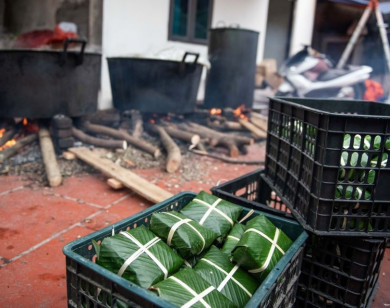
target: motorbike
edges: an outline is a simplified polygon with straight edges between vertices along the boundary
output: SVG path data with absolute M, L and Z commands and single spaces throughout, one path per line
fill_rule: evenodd
M 304 49 L 287 59 L 280 67 L 279 74 L 284 77 L 283 83 L 278 87 L 277 96 L 287 96 L 321 98 L 361 99 L 363 99 L 366 88 L 365 82 L 370 76 L 372 68 L 366 65 L 356 66 L 349 65 L 342 69 L 336 68 L 331 59 L 308 46 L 304 46 Z

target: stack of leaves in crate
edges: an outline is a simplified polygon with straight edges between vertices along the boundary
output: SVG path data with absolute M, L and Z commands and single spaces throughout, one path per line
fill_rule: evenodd
M 101 245 L 94 244 L 98 255 L 97 263 L 124 278 L 152 291 L 162 298 L 176 305 L 186 307 L 244 307 L 261 283 L 293 242 L 281 230 L 277 228 L 263 214 L 250 219 L 247 224 L 237 222 L 242 213 L 242 207 L 216 197 L 202 191 L 180 211 L 156 212 L 151 215 L 149 229 L 143 226 L 104 239 Z M 249 217 L 253 213 L 249 212 L 241 221 Z
M 165 279 L 180 268 L 184 261 L 181 257 L 164 242 L 144 226 L 139 227 L 104 239 L 100 245 L 93 241 L 96 253 L 97 251 L 97 263 L 112 272 L 116 273 L 124 278 L 137 284 L 142 287 L 147 288 L 161 280 Z
M 366 203 L 365 201 L 373 200 L 374 196 L 373 194 L 376 180 L 379 174 L 381 168 L 388 168 L 388 156 L 390 152 L 390 138 L 386 138 L 378 135 L 374 136 L 368 135 L 363 136 L 359 134 L 353 135 L 345 133 L 343 141 L 343 148 L 340 159 L 340 166 L 335 194 L 335 199 L 339 201 L 344 200 L 356 200 L 356 202 L 352 207 L 349 203 L 335 205 L 334 212 L 346 215 L 360 212 L 367 213 L 371 211 L 372 202 Z M 349 219 L 348 224 L 345 218 L 340 228 L 344 229 L 347 227 L 354 229 L 365 230 L 366 228 L 370 231 L 373 229 L 369 220 L 365 223 L 361 221 L 356 225 L 356 219 Z M 336 222 L 332 223 L 333 228 Z

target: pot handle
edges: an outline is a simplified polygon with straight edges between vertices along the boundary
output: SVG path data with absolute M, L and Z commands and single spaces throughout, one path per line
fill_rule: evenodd
M 194 62 L 192 63 L 193 65 L 197 64 L 198 59 L 199 57 L 199 53 L 187 52 L 185 52 L 185 53 L 182 60 L 182 64 L 184 64 L 187 57 L 188 56 L 190 55 L 195 56 Z
M 77 58 L 76 63 L 77 65 L 81 65 L 83 62 L 84 53 L 85 47 L 87 42 L 86 39 L 80 38 L 66 38 L 64 42 L 63 57 L 64 61 L 66 60 L 67 56 L 67 51 L 69 43 L 77 43 L 81 44 L 81 47 L 80 52 Z
M 195 59 L 193 63 L 189 63 L 190 65 L 188 68 L 191 72 L 195 70 L 196 66 L 199 56 L 199 54 L 197 53 L 189 52 L 185 52 L 185 53 L 180 64 L 179 65 L 179 73 L 181 74 L 185 72 L 186 70 L 186 65 L 185 67 L 186 62 L 185 61 L 187 57 L 188 56 L 190 55 L 195 56 Z
M 231 28 L 238 28 L 239 29 L 240 28 L 240 24 L 237 23 L 233 23 L 228 26 Z

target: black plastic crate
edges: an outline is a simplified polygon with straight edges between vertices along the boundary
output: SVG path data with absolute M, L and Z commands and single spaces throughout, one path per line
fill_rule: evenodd
M 319 293 L 315 293 L 315 292 L 310 295 L 311 299 L 313 300 L 307 299 L 305 301 L 305 297 L 297 296 L 294 306 L 295 308 L 299 308 L 303 307 L 308 308 L 319 308 L 323 307 L 336 308 L 340 308 L 347 307 L 338 303 L 335 303 L 331 300 L 324 300 L 324 297 Z M 371 305 L 375 298 L 376 293 L 379 287 L 379 282 L 377 282 L 375 286 L 371 289 L 368 291 L 369 296 L 366 302 L 362 304 L 359 308 L 366 308 L 371 307 Z
M 265 172 L 265 179 L 275 190 L 306 230 L 311 231 L 318 235 L 341 236 L 351 236 L 390 237 L 390 162 L 388 158 L 390 154 L 390 105 L 365 101 L 348 101 L 316 99 L 271 98 L 269 105 L 268 129 Z
M 262 168 L 249 173 L 211 188 L 211 192 L 218 197 L 231 202 L 242 205 L 249 208 L 256 209 L 277 215 L 281 215 L 287 217 L 292 217 L 291 212 L 282 201 L 264 180 L 262 176 L 264 173 L 264 168 Z
M 351 237 L 318 236 L 311 233 L 305 247 L 300 277 L 299 277 L 297 298 L 295 307 L 367 307 L 375 293 L 380 271 L 380 267 L 386 247 L 386 238 L 370 239 Z M 262 177 L 264 173 L 263 168 L 212 188 L 212 193 L 222 198 L 240 204 L 248 205 L 275 212 L 279 211 L 280 215 L 286 215 L 285 207 L 278 197 Z M 275 209 L 274 204 L 278 204 Z
M 305 249 L 305 253 L 298 285 L 296 307 L 368 307 L 376 292 L 377 288 L 380 271 L 380 266 L 383 259 L 386 246 L 386 239 L 366 239 L 335 237 L 319 237 L 311 234 L 308 241 Z
M 175 306 L 133 283 L 130 282 L 98 265 L 94 262 L 96 255 L 91 239 L 99 241 L 115 233 L 142 225 L 148 226 L 151 215 L 155 212 L 174 210 L 178 211 L 192 200 L 197 194 L 190 192 L 183 192 L 122 221 L 86 236 L 68 244 L 63 249 L 66 259 L 68 307 L 120 307 L 125 304 L 131 307 L 175 307 Z M 293 241 L 293 244 L 259 287 L 245 307 L 292 307 L 296 297 L 296 293 L 303 255 L 304 244 L 308 236 L 300 224 L 292 219 L 261 212 L 279 228 L 283 230 Z M 243 206 L 243 216 L 251 210 Z M 254 213 L 259 214 L 259 210 Z

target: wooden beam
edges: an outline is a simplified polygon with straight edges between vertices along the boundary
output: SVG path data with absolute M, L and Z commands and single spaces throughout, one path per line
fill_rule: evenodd
M 262 130 L 253 124 L 245 120 L 241 119 L 238 119 L 239 123 L 250 131 L 251 131 L 253 135 L 257 138 L 265 138 L 267 137 L 267 133 Z
M 41 127 L 39 130 L 39 138 L 41 150 L 42 155 L 45 168 L 46 174 L 50 187 L 55 187 L 59 186 L 62 182 L 62 176 L 57 162 L 55 153 L 54 148 L 50 134 L 47 128 Z
M 132 190 L 146 199 L 154 203 L 159 203 L 173 196 L 171 193 L 158 186 L 151 183 L 134 173 L 106 159 L 100 157 L 85 147 L 78 148 L 69 148 L 68 151 L 74 153 L 77 157 L 100 171 L 108 177 L 114 178 L 122 183 L 126 187 Z

